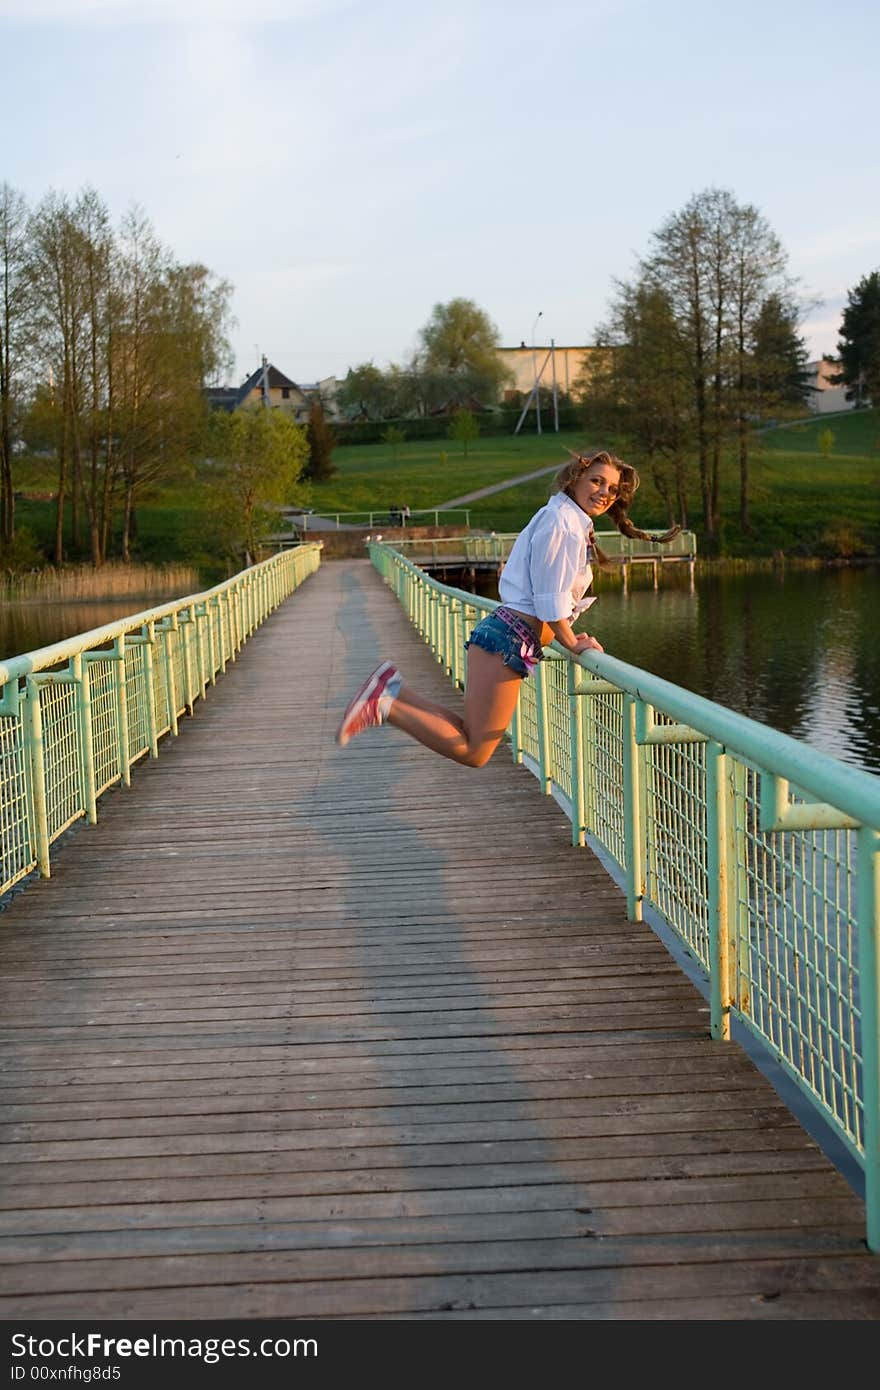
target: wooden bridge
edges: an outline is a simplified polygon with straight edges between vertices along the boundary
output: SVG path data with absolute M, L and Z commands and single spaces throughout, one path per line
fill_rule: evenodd
M 736 1044 L 710 1041 L 707 1004 L 647 926 L 627 921 L 622 894 L 588 851 L 571 849 L 565 815 L 502 750 L 481 773 L 461 769 L 386 729 L 338 750 L 332 738 L 345 697 L 381 653 L 396 658 L 413 684 L 445 701 L 458 699 L 368 561 L 328 563 L 267 621 L 160 759 L 137 768 L 133 788 L 104 798 L 98 826 L 73 828 L 46 881 L 29 882 L 3 913 L 2 1317 L 7 1318 L 870 1319 L 880 1314 L 880 1261 L 866 1252 L 863 1204 Z

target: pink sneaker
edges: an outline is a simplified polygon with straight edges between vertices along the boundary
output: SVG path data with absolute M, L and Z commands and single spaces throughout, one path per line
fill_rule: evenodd
M 340 746 L 345 746 L 350 739 L 368 728 L 378 726 L 385 722 L 388 707 L 400 688 L 400 674 L 393 664 L 386 661 L 377 667 L 362 685 L 349 702 L 337 731 L 336 740 Z

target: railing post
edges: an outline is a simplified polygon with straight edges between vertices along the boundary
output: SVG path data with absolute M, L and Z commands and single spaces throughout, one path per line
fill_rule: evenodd
M 450 599 L 445 594 L 440 597 L 441 618 L 443 633 L 443 640 L 442 663 L 446 674 L 452 675 L 452 646 L 451 631 L 452 605 Z
M 207 627 L 208 655 L 208 677 L 210 685 L 216 685 L 218 667 L 214 627 L 214 614 L 217 603 L 217 598 L 206 599 L 205 608 Z
M 147 622 L 143 636 L 144 648 L 144 670 L 145 698 L 147 721 L 147 731 L 151 758 L 159 757 L 157 727 L 158 727 L 155 692 L 155 669 L 154 658 L 155 628 L 153 622 Z
M 625 692 L 623 702 L 623 784 L 624 806 L 624 836 L 626 859 L 626 880 L 627 914 L 630 921 L 641 921 L 644 885 L 639 749 L 636 741 L 635 720 L 637 699 Z
M 162 626 L 162 633 L 165 653 L 164 657 L 166 689 L 170 729 L 173 736 L 177 736 L 179 732 L 177 712 L 177 695 L 173 643 L 173 636 L 175 632 L 180 635 L 176 612 L 164 620 Z
M 865 1190 L 868 1248 L 876 1253 L 880 1252 L 880 943 L 877 938 L 880 919 L 880 833 L 865 825 L 857 831 L 857 908 L 859 939 L 859 981 L 861 1017 L 865 1176 Z
M 220 671 L 225 674 L 227 662 L 228 636 L 227 624 L 228 620 L 228 611 L 227 590 L 222 590 L 216 597 Z
M 115 660 L 116 680 L 117 733 L 120 779 L 127 788 L 131 786 L 130 767 L 130 744 L 129 737 L 126 668 L 125 657 L 126 639 L 124 633 L 115 640 L 113 650 Z
M 25 734 L 30 772 L 32 822 L 30 840 L 32 853 L 42 878 L 50 878 L 48 819 L 45 770 L 45 756 L 39 683 L 29 677 L 26 681 L 26 695 L 24 704 L 25 722 Z
M 205 606 L 201 604 L 196 604 L 193 611 L 195 623 L 195 630 L 197 654 L 199 692 L 203 702 L 206 698 L 207 684 L 207 660 L 205 630 Z
M 535 675 L 536 683 L 535 687 L 537 720 L 540 781 L 542 791 L 546 795 L 551 795 L 552 783 L 550 749 L 549 716 L 546 668 L 548 664 L 549 658 L 539 662 Z
M 84 662 L 82 653 L 77 653 L 71 660 L 71 672 L 74 682 L 79 730 L 83 802 L 89 824 L 97 823 L 96 796 L 96 786 L 91 709 L 90 667 L 88 662 Z
M 585 718 L 583 701 L 575 691 L 580 667 L 573 659 L 567 663 L 567 686 L 569 702 L 569 722 L 572 772 L 571 807 L 572 846 L 581 846 L 585 845 L 586 815 L 584 748 Z
M 731 908 L 729 927 L 734 936 L 733 960 L 734 974 L 733 996 L 740 1013 L 749 1018 L 752 1008 L 752 972 L 749 911 L 745 893 L 739 890 L 744 877 L 747 838 L 746 825 L 746 786 L 749 773 L 739 761 L 733 763 L 729 832 L 732 846 L 731 863 L 734 869 L 730 875 Z
M 192 608 L 191 607 L 177 614 L 177 619 L 180 629 L 182 660 L 184 676 L 184 702 L 189 714 L 192 716 L 194 711 L 194 701 L 192 667 L 189 630 L 193 622 Z
M 734 865 L 729 855 L 730 841 L 730 793 L 727 757 L 720 744 L 710 740 L 706 746 L 706 822 L 710 988 L 710 1035 L 717 1040 L 729 1040 L 730 1036 L 730 878 Z
M 452 671 L 454 684 L 459 688 L 463 687 L 464 641 L 464 630 L 466 623 L 466 608 L 464 600 L 459 599 L 454 602 L 452 612 L 452 639 L 453 649 Z
M 234 660 L 241 650 L 243 640 L 242 636 L 243 626 L 242 603 L 242 586 L 240 582 L 236 582 L 231 593 L 231 603 L 230 607 L 232 631 L 232 656 Z

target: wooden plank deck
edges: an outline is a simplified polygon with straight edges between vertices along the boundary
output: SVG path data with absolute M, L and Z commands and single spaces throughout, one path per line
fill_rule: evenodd
M 570 848 L 564 814 L 502 750 L 481 773 L 458 768 L 385 729 L 338 750 L 332 737 L 345 697 L 380 654 L 393 655 L 418 687 L 454 701 L 443 675 L 367 562 L 330 562 L 267 622 L 158 761 L 137 767 L 132 790 L 104 798 L 99 826 L 76 828 L 54 861 L 51 881 L 30 883 L 1 917 L 3 1002 L 1 1315 L 5 1318 L 868 1319 L 880 1314 L 880 1261 L 865 1252 L 862 1204 L 737 1046 L 709 1041 L 707 1005 L 647 927 L 626 922 L 621 895 L 591 854 Z

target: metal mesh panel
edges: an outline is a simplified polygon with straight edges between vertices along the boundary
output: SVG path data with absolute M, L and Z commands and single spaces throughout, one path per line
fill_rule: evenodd
M 863 1118 L 860 1097 L 860 1013 L 858 1003 L 855 910 L 855 854 L 853 833 L 844 830 L 775 833 L 758 830 L 757 774 L 742 767 L 737 782 L 737 823 L 742 842 L 737 879 L 737 971 L 740 1008 L 756 1029 L 777 1049 L 857 1145 L 863 1144 Z
M 77 726 L 76 693 L 74 685 L 49 681 L 40 683 L 32 698 L 39 698 L 42 718 L 47 817 L 50 838 L 57 834 L 79 815 L 83 813 L 83 796 L 81 786 L 81 757 Z
M 135 645 L 127 645 L 125 649 L 125 658 L 126 697 L 129 749 L 129 758 L 132 763 L 149 749 L 149 738 L 144 648 L 142 642 Z
M 211 639 L 209 646 L 209 652 L 213 652 L 212 668 L 209 672 L 209 677 L 214 677 L 221 668 L 221 660 L 223 648 L 220 608 L 219 602 L 208 605 L 208 610 Z
M 21 720 L 19 716 L 0 717 L 0 882 L 10 886 L 33 869 L 36 862 L 31 849 L 29 781 Z
M 586 822 L 587 829 L 624 868 L 627 861 L 625 845 L 623 788 L 623 698 L 620 693 L 585 696 L 584 774 Z
M 167 654 L 166 639 L 162 633 L 157 631 L 153 648 L 153 695 L 157 737 L 168 731 L 171 725 L 171 716 L 169 708 L 166 666 Z
M 90 662 L 90 680 L 93 750 L 95 769 L 96 794 L 99 794 L 119 778 L 118 708 L 117 699 L 115 661 L 109 659 Z
M 544 664 L 547 704 L 548 756 L 548 771 L 553 781 L 568 798 L 572 797 L 572 761 L 571 734 L 567 688 L 567 662 L 550 657 L 545 658 Z
M 684 743 L 676 745 L 654 745 L 645 748 L 647 881 L 648 896 L 689 945 L 701 962 L 708 968 L 709 961 L 706 809 L 705 743 Z
M 519 725 L 518 730 L 520 749 L 536 760 L 540 757 L 539 728 L 537 705 L 537 694 L 534 680 L 523 681 L 521 685 L 518 704 Z
M 171 632 L 172 665 L 174 674 L 174 689 L 177 708 L 174 713 L 181 714 L 186 707 L 187 695 L 185 680 L 184 661 L 184 628 L 179 628 Z

